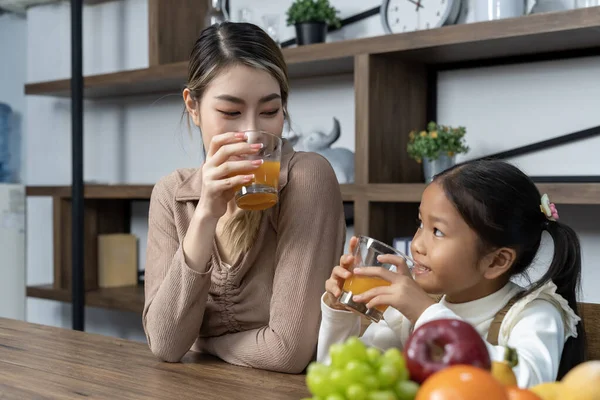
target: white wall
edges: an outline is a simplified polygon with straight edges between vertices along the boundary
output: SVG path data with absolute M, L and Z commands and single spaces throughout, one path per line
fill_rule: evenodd
M 439 121 L 443 123 L 464 124 L 468 127 L 468 140 L 473 149 L 471 156 L 516 146 L 528 142 L 600 124 L 600 116 L 597 111 L 600 86 L 592 79 L 600 70 L 600 58 L 470 71 L 455 71 L 442 74 L 439 83 Z M 190 141 L 184 124 L 180 121 L 182 106 L 179 93 L 161 98 L 112 99 L 86 103 L 85 120 L 85 179 L 113 183 L 152 183 L 175 168 L 197 165 L 200 160 L 198 139 Z M 84 73 L 93 74 L 147 66 L 147 0 L 126 0 L 84 7 Z M 29 96 L 26 100 L 27 121 L 26 142 L 26 184 L 70 184 L 70 113 L 68 100 Z M 315 129 L 329 130 L 333 115 L 341 119 L 342 137 L 336 145 L 354 149 L 354 108 L 352 75 L 346 75 L 333 78 L 292 81 L 290 108 L 294 130 L 303 132 Z M 69 4 L 35 7 L 27 13 L 27 82 L 69 77 L 70 63 Z M 29 198 L 28 203 L 28 284 L 44 284 L 52 281 L 52 249 L 51 204 L 49 199 Z M 598 139 L 514 160 L 531 174 L 598 174 L 600 165 L 594 156 L 600 151 Z M 600 274 L 595 267 L 600 254 L 594 246 L 599 233 L 593 222 L 598 216 L 598 208 L 590 206 L 579 208 L 558 206 L 562 219 L 570 223 L 582 236 L 584 247 L 584 280 L 585 300 L 600 302 L 600 295 L 591 288 L 600 281 Z M 143 340 L 139 314 L 87 309 L 86 330 Z M 70 306 L 40 299 L 28 299 L 28 317 L 30 321 L 70 327 Z M 252 7 L 255 17 L 267 12 L 280 12 L 283 20 L 288 1 L 232 0 L 233 18 L 241 6 Z M 330 36 L 330 40 L 383 34 L 378 16 Z M 144 264 L 147 202 L 134 205 L 132 231 L 140 237 L 140 265 Z M 379 0 L 334 0 L 334 4 L 342 9 L 342 17 L 379 5 Z M 291 27 L 281 31 L 284 40 L 294 35 Z M 476 107 L 467 112 L 468 105 Z

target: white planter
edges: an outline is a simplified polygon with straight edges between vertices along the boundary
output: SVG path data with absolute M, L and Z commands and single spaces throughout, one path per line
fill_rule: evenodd
M 427 158 L 423 159 L 423 165 L 425 181 L 426 183 L 430 183 L 433 180 L 434 176 L 455 165 L 455 156 L 451 157 L 445 154 L 444 155 L 440 155 L 437 159 L 433 160 Z

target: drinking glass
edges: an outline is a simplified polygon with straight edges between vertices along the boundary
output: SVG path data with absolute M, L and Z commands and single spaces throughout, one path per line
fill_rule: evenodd
M 256 169 L 248 172 L 254 174 L 254 179 L 249 183 L 235 188 L 235 201 L 238 207 L 245 210 L 265 210 L 277 204 L 282 143 L 282 139 L 274 134 L 259 130 L 249 130 L 244 132 L 248 143 L 253 144 L 262 143 L 263 147 L 256 154 L 248 155 L 241 158 L 251 160 L 263 159 L 263 164 Z
M 354 302 L 351 298 L 355 295 L 361 294 L 373 288 L 383 286 L 389 286 L 391 283 L 380 278 L 352 275 L 349 279 L 345 280 L 341 296 L 337 299 L 340 303 L 354 311 L 365 316 L 375 322 L 379 322 L 388 306 L 378 306 L 374 308 L 367 308 L 366 304 Z M 391 254 L 403 257 L 411 273 L 414 263 L 407 255 L 392 247 L 375 239 L 365 236 L 358 236 L 358 244 L 354 253 L 354 262 L 350 269 L 350 272 L 359 267 L 377 267 L 384 268 L 393 272 L 397 272 L 396 266 L 392 264 L 379 262 L 377 258 L 380 255 Z

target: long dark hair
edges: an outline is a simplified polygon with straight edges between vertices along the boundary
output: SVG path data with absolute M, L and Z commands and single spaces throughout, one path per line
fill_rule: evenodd
M 557 293 L 566 299 L 575 313 L 579 315 L 577 296 L 580 290 L 581 268 L 581 255 L 579 238 L 571 228 L 561 222 L 549 220 L 540 208 L 541 194 L 531 179 L 516 167 L 506 162 L 495 160 L 479 160 L 458 164 L 436 176 L 434 181 L 441 185 L 447 197 L 454 205 L 465 221 L 480 237 L 482 249 L 487 250 L 493 248 L 507 247 L 516 250 L 516 257 L 510 271 L 511 276 L 522 274 L 527 276 L 527 271 L 534 260 L 540 246 L 542 233 L 547 230 L 554 242 L 554 252 L 552 261 L 546 273 L 536 282 L 530 286 L 523 296 L 534 291 L 551 280 L 557 287 Z M 563 351 L 557 379 L 559 379 L 574 366 L 586 360 L 586 341 L 582 321 L 577 326 L 578 338 L 568 338 Z

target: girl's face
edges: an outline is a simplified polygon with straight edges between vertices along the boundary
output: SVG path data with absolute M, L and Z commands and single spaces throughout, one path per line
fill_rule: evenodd
M 497 279 L 499 270 L 494 267 L 497 255 L 492 253 L 482 256 L 477 234 L 468 226 L 454 206 L 447 198 L 443 189 L 437 182 L 433 182 L 424 191 L 419 210 L 419 219 L 420 225 L 412 241 L 411 248 L 412 255 L 416 263 L 414 270 L 416 282 L 427 292 L 433 294 L 445 294 L 448 301 L 458 303 L 470 301 L 486 296 L 499 289 Z
M 276 79 L 266 71 L 242 65 L 235 65 L 223 71 L 211 81 L 201 99 L 199 106 L 184 90 L 184 98 L 188 111 L 196 125 L 201 129 L 204 146 L 207 151 L 213 136 L 228 132 L 238 132 L 248 130 L 263 130 L 281 137 L 284 121 L 284 115 L 282 104 L 280 87 Z

